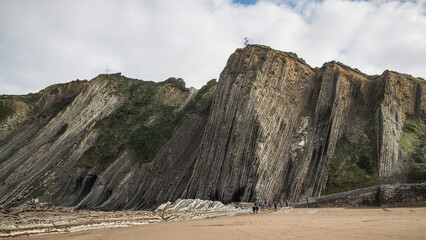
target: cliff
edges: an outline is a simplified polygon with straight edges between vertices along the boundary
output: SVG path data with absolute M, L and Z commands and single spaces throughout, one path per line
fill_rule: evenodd
M 125 78 L 119 74 L 100 75 L 90 81 L 82 81 L 52 86 L 38 93 L 25 96 L 2 96 L 2 109 L 10 108 L 2 123 L 2 140 L 0 146 L 0 177 L 3 184 L 0 187 L 0 204 L 3 208 L 19 205 L 29 200 L 38 198 L 43 202 L 56 205 L 109 210 L 114 209 L 131 209 L 152 207 L 158 203 L 171 198 L 178 198 L 186 185 L 179 185 L 191 172 L 191 156 L 197 148 L 197 141 L 202 134 L 211 97 L 215 89 L 216 82 L 212 81 L 200 91 L 185 88 L 184 83 L 181 79 L 170 79 L 160 83 L 149 82 Z M 56 105 L 61 105 L 60 109 L 51 111 Z
M 401 173 L 404 162 L 404 152 L 400 145 L 400 140 L 405 120 L 411 117 L 415 117 L 424 124 L 425 114 L 425 81 L 410 76 L 387 71 L 380 76 L 368 76 L 337 62 L 326 63 L 321 69 L 313 69 L 293 54 L 281 52 L 263 46 L 249 46 L 232 54 L 221 76 L 193 175 L 186 191 L 186 197 L 193 197 L 217 199 L 224 201 L 267 201 L 283 199 L 295 201 L 306 196 L 319 196 L 326 186 L 333 192 L 346 190 L 375 184 L 381 179 L 385 179 Z M 424 148 L 423 150 L 423 182 L 424 178 Z
M 117 74 L 100 75 L 90 81 L 79 81 L 49 87 L 37 94 L 22 96 L 2 96 L 0 108 L 0 178 L 4 184 L 0 185 L 0 206 L 4 208 L 18 205 L 35 198 L 50 204 L 80 208 L 111 210 L 124 209 L 153 209 L 162 203 L 180 198 L 198 198 L 224 201 L 269 201 L 288 199 L 293 202 L 299 199 L 369 186 L 382 182 L 425 181 L 426 93 L 425 80 L 386 70 L 381 76 L 370 76 L 337 62 L 326 63 L 320 68 L 312 68 L 294 54 L 278 51 L 265 46 L 250 45 L 232 54 L 217 83 L 212 81 L 198 91 L 186 88 L 182 79 L 171 79 L 158 83 L 129 79 Z

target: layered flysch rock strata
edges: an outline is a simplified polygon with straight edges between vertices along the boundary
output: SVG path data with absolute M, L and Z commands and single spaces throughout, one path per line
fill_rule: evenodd
M 232 205 L 225 205 L 220 202 L 196 199 L 179 199 L 172 203 L 169 202 L 161 205 L 154 211 L 121 211 L 113 212 L 91 211 L 86 210 L 76 211 L 67 209 L 34 208 L 30 211 L 26 210 L 13 210 L 0 212 L 0 238 L 35 235 L 42 234 L 72 232 L 84 231 L 98 229 L 104 229 L 124 227 L 168 221 L 180 221 L 220 217 L 231 216 L 250 213 L 251 208 L 236 207 Z
M 44 203 L 83 209 L 117 210 L 122 209 L 153 209 L 162 203 L 180 198 L 196 198 L 234 202 L 295 200 L 320 196 L 325 188 L 343 182 L 339 177 L 350 175 L 357 169 L 365 181 L 364 187 L 376 182 L 398 180 L 411 153 L 400 145 L 407 119 L 414 119 L 424 125 L 426 114 L 426 85 L 424 80 L 386 70 L 381 76 L 370 76 L 337 62 L 326 63 L 320 68 L 312 68 L 294 54 L 282 52 L 263 46 L 250 45 L 232 54 L 220 76 L 218 85 L 213 81 L 199 91 L 187 89 L 178 81 L 171 85 L 166 81 L 160 84 L 131 80 L 115 74 L 101 75 L 90 81 L 81 81 L 49 87 L 38 94 L 34 103 L 31 95 L 12 98 L 2 97 L 1 104 L 14 107 L 15 111 L 0 122 L 0 208 L 12 207 L 36 199 Z M 129 146 L 149 134 L 154 142 L 161 136 L 155 134 L 158 130 L 150 132 L 139 131 L 161 123 L 161 115 L 158 111 L 158 105 L 170 109 L 173 125 L 166 139 L 150 157 L 137 155 L 148 151 L 144 145 Z M 94 160 L 97 156 L 86 154 L 106 138 L 98 123 L 110 115 L 115 118 L 110 127 L 118 134 L 125 129 L 133 138 L 123 136 L 110 146 L 114 149 L 107 157 Z M 140 121 L 128 120 L 134 125 L 123 128 L 124 114 Z M 354 177 L 349 183 L 356 187 L 359 179 Z M 155 110 L 149 108 L 152 103 L 157 104 Z M 155 86 L 156 92 L 147 91 Z
M 247 203 L 239 203 L 234 205 L 230 204 L 226 205 L 221 202 L 217 201 L 213 201 L 197 199 L 177 199 L 174 203 L 168 202 L 160 205 L 154 212 L 158 214 L 163 219 L 167 221 L 177 221 L 190 220 L 210 218 L 218 217 L 233 216 L 243 214 L 251 213 L 253 204 Z
M 78 151 L 71 151 L 74 147 L 75 143 L 93 121 L 108 115 L 121 104 L 122 98 L 118 95 L 114 95 L 110 94 L 111 89 L 107 81 L 98 80 L 89 85 L 85 85 L 83 90 L 80 86 L 70 86 L 54 88 L 51 92 L 42 95 L 49 99 L 48 95 L 58 95 L 60 90 L 65 91 L 69 88 L 78 93 L 74 100 L 68 107 L 53 118 L 40 118 L 35 121 L 30 121 L 32 112 L 28 112 L 25 119 L 29 122 L 28 124 L 22 123 L 15 125 L 12 129 L 13 135 L 6 133 L 1 148 L 0 177 L 2 183 L 0 186 L 0 205 L 7 206 L 9 202 L 19 201 L 28 197 L 43 181 L 47 177 L 55 172 L 58 165 L 71 154 L 78 154 Z M 67 123 L 67 129 L 62 135 L 58 136 L 57 133 Z M 45 102 L 41 97 L 40 102 Z
M 400 172 L 403 161 L 399 140 L 405 118 L 413 115 L 425 118 L 425 83 L 394 72 L 387 71 L 381 76 L 368 76 L 339 63 L 333 62 L 325 64 L 321 69 L 313 69 L 292 54 L 280 52 L 266 47 L 256 46 L 250 46 L 237 50 L 230 58 L 221 75 L 199 154 L 194 171 L 185 194 L 189 197 L 216 199 L 224 201 L 272 201 L 282 199 L 293 201 L 305 196 L 319 196 L 327 181 L 327 166 L 334 153 L 338 140 L 345 134 L 355 142 L 359 141 L 377 147 L 377 166 L 380 177 L 384 178 Z M 367 132 L 373 132 L 373 138 Z
M 400 173 L 404 163 L 403 158 L 405 153 L 401 147 L 401 137 L 405 121 L 407 120 L 407 117 L 414 117 L 424 122 L 426 118 L 426 86 L 425 81 L 415 81 L 395 72 L 386 71 L 381 77 L 381 81 L 383 81 L 383 100 L 379 102 L 379 106 L 375 113 L 375 118 L 377 122 L 376 129 L 377 127 L 378 144 L 379 172 L 381 177 L 389 177 L 395 174 Z

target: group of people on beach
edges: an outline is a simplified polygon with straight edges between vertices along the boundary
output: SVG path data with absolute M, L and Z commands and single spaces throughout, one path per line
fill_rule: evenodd
M 263 206 L 264 206 L 265 209 L 270 209 L 272 208 L 272 203 L 271 201 L 267 202 L 265 201 Z M 259 205 L 256 201 L 253 207 L 253 214 L 258 213 L 259 209 Z M 282 199 L 279 203 L 281 208 L 282 208 L 284 203 L 286 207 L 288 207 L 290 203 L 289 204 L 289 200 L 287 200 L 283 203 Z M 277 211 L 278 205 L 277 201 L 276 200 L 273 204 L 274 204 L 274 210 Z

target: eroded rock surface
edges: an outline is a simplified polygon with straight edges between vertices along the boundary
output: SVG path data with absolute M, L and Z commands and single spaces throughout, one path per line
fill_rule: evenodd
M 179 199 L 172 203 L 169 202 L 161 205 L 154 211 L 116 211 L 112 212 L 81 210 L 76 211 L 71 209 L 31 207 L 27 206 L 23 209 L 17 209 L 5 210 L 0 212 L 0 238 L 35 235 L 40 234 L 55 233 L 74 232 L 97 229 L 103 229 L 124 227 L 155 223 L 167 221 L 180 221 L 232 216 L 250 213 L 250 209 L 246 208 L 236 207 L 232 205 L 225 205 L 220 202 L 196 199 Z
M 380 181 L 391 181 L 401 173 L 409 155 L 401 146 L 401 137 L 406 120 L 414 118 L 423 125 L 426 117 L 426 85 L 424 80 L 386 70 L 381 76 L 370 76 L 337 62 L 326 63 L 320 68 L 312 68 L 294 54 L 279 51 L 263 46 L 250 45 L 232 54 L 220 76 L 219 82 L 211 81 L 200 90 L 186 89 L 181 79 L 171 79 L 161 83 L 145 82 L 124 78 L 119 74 L 101 75 L 90 81 L 79 81 L 50 87 L 35 95 L 11 97 L 2 96 L 2 106 L 11 106 L 16 111 L 1 118 L 0 129 L 0 207 L 5 208 L 19 205 L 37 198 L 41 203 L 84 209 L 115 210 L 124 209 L 154 209 L 162 203 L 180 198 L 195 198 L 217 200 L 227 203 L 240 201 L 253 202 L 288 200 L 294 202 L 299 199 L 320 196 L 325 187 L 336 187 L 328 192 L 342 191 L 342 182 L 353 189 L 362 179 L 364 187 Z
M 416 116 L 425 120 L 425 81 L 414 79 L 410 76 L 387 71 L 381 76 L 368 76 L 337 62 L 329 62 L 319 69 L 313 69 L 294 55 L 259 46 L 250 46 L 243 49 L 237 50 L 230 58 L 221 75 L 194 172 L 186 192 L 187 197 L 218 199 L 226 202 L 235 201 L 272 201 L 282 199 L 297 200 L 306 196 L 319 196 L 327 183 L 328 171 L 327 166 L 335 151 L 338 141 L 345 135 L 351 144 L 360 142 L 377 150 L 377 155 L 368 156 L 371 165 L 382 179 L 396 173 L 401 173 L 404 160 L 399 141 L 404 121 L 407 116 Z

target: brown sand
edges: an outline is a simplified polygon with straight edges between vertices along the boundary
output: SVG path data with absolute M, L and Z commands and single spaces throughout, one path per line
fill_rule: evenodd
M 182 240 L 195 239 L 199 240 L 228 239 L 240 239 L 244 240 L 257 239 L 377 239 L 426 239 L 426 208 L 389 208 L 390 212 L 385 211 L 381 208 L 362 208 L 358 209 L 352 208 L 322 208 L 317 212 L 309 214 L 310 209 L 294 209 L 289 212 L 272 214 L 272 211 L 263 211 L 256 215 L 246 215 L 231 217 L 179 222 L 165 222 L 125 228 L 87 231 L 70 233 L 14 238 L 12 239 L 57 240 L 101 240 L 124 239 L 131 240 L 142 239 L 146 240 L 155 239 L 165 239 Z

